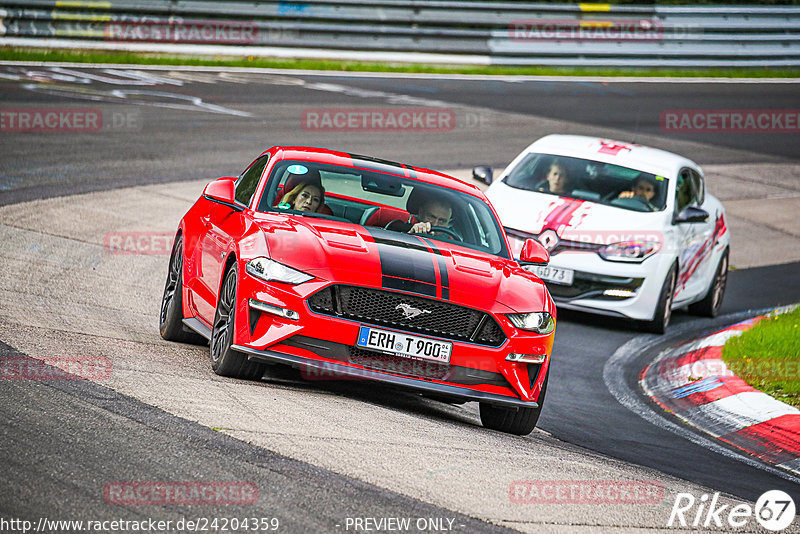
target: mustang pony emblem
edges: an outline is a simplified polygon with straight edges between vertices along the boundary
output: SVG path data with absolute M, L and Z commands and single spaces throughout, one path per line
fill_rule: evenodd
M 394 310 L 401 310 L 405 319 L 411 319 L 423 314 L 427 313 L 431 313 L 429 310 L 425 310 L 416 308 L 410 305 L 405 303 L 401 303 L 396 306 Z

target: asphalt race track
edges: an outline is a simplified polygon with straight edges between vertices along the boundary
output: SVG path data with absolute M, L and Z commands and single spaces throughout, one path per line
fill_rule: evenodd
M 651 348 L 628 360 L 622 379 L 635 391 L 639 372 L 663 346 L 765 308 L 800 302 L 800 230 L 795 222 L 733 222 L 732 272 L 721 318 L 706 320 L 677 311 L 666 337 L 643 335 L 629 322 L 561 312 L 547 402 L 537 430 L 522 439 L 482 429 L 475 405 L 452 406 L 355 383 L 299 383 L 276 375 L 256 383 L 227 380 L 212 374 L 206 348 L 162 342 L 157 331 L 157 312 L 167 264 L 166 253 L 107 254 L 102 246 L 110 231 L 169 235 L 205 182 L 222 175 L 237 175 L 260 151 L 275 144 L 323 146 L 457 172 L 485 162 L 500 168 L 536 137 L 552 132 L 589 134 L 650 144 L 687 155 L 706 168 L 710 190 L 742 215 L 753 190 L 768 190 L 762 198 L 782 221 L 784 206 L 800 198 L 800 134 L 770 131 L 745 133 L 667 132 L 660 121 L 664 111 L 694 109 L 800 109 L 797 83 L 665 83 L 528 80 L 438 79 L 433 77 L 367 76 L 26 66 L 0 65 L 0 107 L 4 115 L 0 138 L 0 355 L 6 358 L 92 355 L 112 362 L 111 376 L 99 381 L 0 381 L 0 464 L 4 483 L 0 495 L 0 518 L 169 520 L 240 516 L 280 519 L 279 532 L 354 532 L 353 518 L 426 518 L 419 531 L 496 532 L 507 528 L 530 532 L 608 532 L 665 529 L 677 492 L 722 493 L 726 502 L 755 501 L 765 490 L 782 489 L 800 503 L 800 487 L 794 478 L 709 449 L 655 425 L 619 404 L 604 381 L 604 367 L 614 352 L 639 335 Z M 200 481 L 245 481 L 258 487 L 258 499 L 247 506 L 110 505 L 103 489 L 118 481 Z M 664 489 L 660 500 L 643 504 L 533 504 L 514 501 L 511 489 L 518 481 L 650 480 Z M 387 107 L 444 109 L 454 121 L 443 129 L 329 131 L 303 119 L 311 112 Z M 6 113 L 32 109 L 83 110 L 103 117 L 98 131 L 14 131 Z

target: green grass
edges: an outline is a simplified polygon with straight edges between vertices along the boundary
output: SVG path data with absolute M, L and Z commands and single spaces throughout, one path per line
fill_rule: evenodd
M 791 312 L 764 319 L 738 337 L 730 338 L 723 348 L 723 358 L 729 369 L 752 386 L 786 403 L 800 407 L 800 306 Z
M 346 72 L 383 72 L 451 74 L 500 75 L 584 76 L 706 77 L 781 78 L 800 77 L 800 69 L 760 68 L 701 69 L 585 68 L 436 65 L 408 63 L 381 63 L 327 60 L 286 59 L 216 56 L 212 57 L 120 52 L 81 51 L 58 49 L 36 49 L 13 47 L 0 47 L 0 60 L 43 62 L 110 63 L 121 64 L 241 67 L 341 71 Z

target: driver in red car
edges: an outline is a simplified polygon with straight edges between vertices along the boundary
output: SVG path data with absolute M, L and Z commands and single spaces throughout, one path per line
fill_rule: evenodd
M 431 233 L 431 226 L 449 227 L 451 222 L 452 210 L 451 206 L 446 202 L 441 199 L 435 198 L 430 198 L 421 204 L 417 216 L 418 222 L 412 225 L 408 232 L 412 234 L 421 233 Z

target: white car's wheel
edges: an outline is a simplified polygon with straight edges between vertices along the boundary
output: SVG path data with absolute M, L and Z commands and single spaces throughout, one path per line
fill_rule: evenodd
M 673 265 L 665 279 L 661 289 L 653 320 L 644 322 L 643 326 L 646 331 L 658 334 L 664 334 L 670 321 L 672 304 L 677 276 L 677 265 Z
M 709 317 L 716 317 L 722 304 L 727 282 L 729 259 L 729 249 L 726 248 L 718 262 L 715 274 L 707 293 L 702 300 L 689 306 L 689 311 L 694 314 Z

